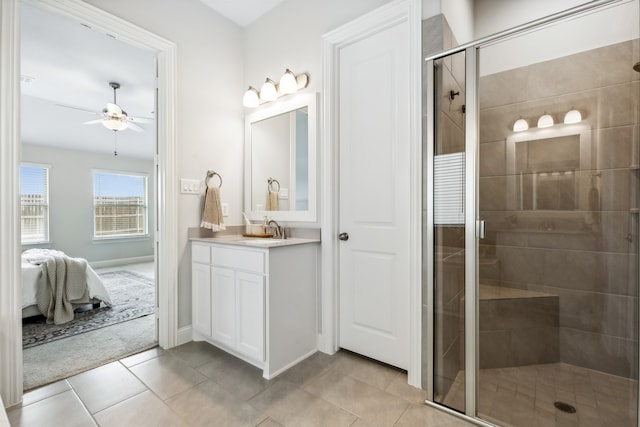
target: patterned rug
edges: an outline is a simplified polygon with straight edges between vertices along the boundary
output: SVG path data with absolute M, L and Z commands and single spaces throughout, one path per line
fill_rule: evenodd
M 98 309 L 82 311 L 76 311 L 74 320 L 62 325 L 46 324 L 44 316 L 38 316 L 33 318 L 23 319 L 23 348 L 28 348 L 60 339 L 149 315 L 154 313 L 155 298 L 154 294 L 155 288 L 153 280 L 131 271 L 122 270 L 99 274 L 112 300 L 112 307 L 105 307 L 103 303 Z

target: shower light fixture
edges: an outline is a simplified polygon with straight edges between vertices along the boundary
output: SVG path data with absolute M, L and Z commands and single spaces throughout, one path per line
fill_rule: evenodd
M 261 87 L 259 92 L 254 88 L 250 86 L 243 96 L 243 106 L 250 108 L 257 108 L 261 103 L 275 101 L 278 97 L 295 93 L 299 90 L 306 88 L 308 85 L 309 78 L 306 73 L 295 75 L 291 70 L 287 68 L 277 84 L 271 78 L 266 78 L 265 82 Z
M 524 131 L 529 129 L 529 127 L 528 123 L 525 119 L 521 118 L 514 123 L 513 127 L 513 131 L 515 132 L 519 132 Z
M 554 121 L 552 116 L 548 114 L 545 113 L 545 114 L 541 116 L 538 120 L 537 125 L 538 128 L 543 128 L 550 127 L 554 125 Z
M 564 117 L 564 123 L 567 124 L 571 124 L 578 123 L 583 120 L 580 111 L 576 110 L 577 109 L 573 109 L 569 111 L 568 111 Z

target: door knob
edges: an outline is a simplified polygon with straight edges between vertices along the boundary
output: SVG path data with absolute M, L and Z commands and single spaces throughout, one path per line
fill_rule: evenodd
M 346 241 L 350 238 L 349 237 L 348 233 L 344 232 L 338 235 L 339 240 Z

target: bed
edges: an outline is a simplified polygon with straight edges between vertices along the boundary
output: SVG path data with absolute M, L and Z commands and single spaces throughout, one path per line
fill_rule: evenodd
M 22 317 L 24 318 L 43 314 L 37 305 L 39 292 L 47 286 L 47 277 L 45 264 L 34 261 L 33 250 L 23 252 L 22 261 Z M 111 300 L 109 295 L 101 280 L 95 271 L 87 263 L 85 284 L 77 284 L 87 290 L 83 293 L 82 297 L 73 299 L 69 301 L 72 305 L 74 309 L 89 304 L 93 304 L 94 308 L 98 308 L 101 302 L 108 306 L 111 306 Z M 64 253 L 57 251 L 49 251 L 43 252 L 40 250 L 39 254 L 43 254 L 54 253 L 59 256 Z

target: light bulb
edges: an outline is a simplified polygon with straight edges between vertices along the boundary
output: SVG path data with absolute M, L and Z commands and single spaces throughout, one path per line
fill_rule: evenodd
M 564 118 L 564 123 L 567 124 L 571 124 L 578 123 L 582 120 L 581 113 L 577 110 L 573 109 L 566 113 L 566 114 Z
M 282 94 L 292 94 L 298 91 L 298 87 L 296 77 L 288 68 L 285 72 L 279 82 L 279 89 Z
M 278 96 L 277 91 L 275 84 L 271 79 L 267 78 L 262 86 L 260 90 L 260 99 L 264 101 L 272 101 L 276 100 Z
M 528 122 L 524 119 L 520 118 L 514 123 L 513 127 L 513 131 L 516 132 L 524 131 L 529 129 Z
M 115 131 L 120 131 L 126 129 L 129 125 L 125 122 L 117 119 L 111 118 L 102 121 L 103 126 L 104 126 L 108 129 Z
M 550 127 L 554 125 L 554 121 L 551 115 L 549 115 L 545 113 L 545 114 L 540 117 L 538 121 L 537 126 L 539 128 L 543 128 Z
M 255 108 L 259 106 L 259 98 L 258 93 L 256 89 L 250 86 L 249 86 L 248 90 L 244 93 L 243 100 L 243 106 L 250 108 Z

